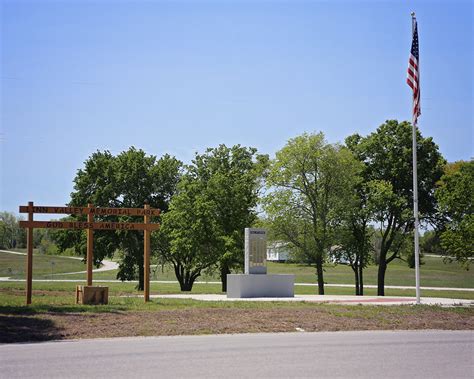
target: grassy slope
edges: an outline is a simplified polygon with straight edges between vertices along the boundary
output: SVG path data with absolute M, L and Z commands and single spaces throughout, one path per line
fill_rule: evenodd
M 52 269 L 54 273 L 67 272 L 76 272 L 85 270 L 86 268 L 85 264 L 80 259 L 72 259 L 67 257 L 57 256 L 51 256 L 36 254 L 34 254 L 33 265 L 33 273 L 35 278 L 46 277 L 51 278 Z M 14 254 L 4 253 L 0 252 L 0 277 L 25 278 L 26 262 L 26 256 Z
M 420 270 L 422 286 L 437 287 L 474 288 L 474 273 L 461 268 L 456 262 L 448 263 L 444 263 L 442 258 L 434 257 L 427 257 L 422 260 L 426 263 L 421 266 Z M 409 268 L 405 262 L 394 260 L 387 268 L 385 285 L 415 286 L 415 271 Z M 269 273 L 292 273 L 296 275 L 296 282 L 307 283 L 316 283 L 315 269 L 307 266 L 292 264 L 283 264 L 269 263 Z M 341 284 L 350 284 L 354 283 L 353 272 L 351 268 L 345 265 L 340 265 L 334 266 L 328 265 L 325 270 L 324 277 L 326 283 Z M 377 285 L 377 272 L 378 266 L 373 265 L 368 267 L 364 271 L 364 284 Z
M 470 288 L 474 288 L 474 274 L 461 268 L 456 262 L 444 264 L 442 258 L 430 257 L 424 258 L 425 264 L 421 266 L 421 286 Z M 34 279 L 51 279 L 51 261 L 55 262 L 54 273 L 81 271 L 85 270 L 85 265 L 80 260 L 72 259 L 65 257 L 34 255 Z M 294 264 L 283 264 L 268 262 L 268 273 L 295 273 L 297 283 L 315 283 L 316 278 L 312 267 Z M 388 267 L 386 281 L 386 285 L 399 285 L 414 286 L 414 270 L 408 268 L 404 262 L 394 261 Z M 6 276 L 24 278 L 25 256 L 4 253 L 0 253 L 0 276 Z M 325 282 L 332 284 L 353 284 L 352 271 L 349 267 L 342 265 L 335 266 L 327 265 L 325 273 Z M 423 291 L 423 296 L 461 298 L 474 299 L 474 292 L 434 291 Z M 160 266 L 156 271 L 156 275 L 151 275 L 151 280 L 176 280 L 173 271 L 167 266 L 163 271 Z M 176 293 L 180 292 L 177 284 L 154 284 L 152 286 L 152 292 L 161 293 Z M 220 293 L 220 285 L 212 285 L 196 284 L 193 289 L 193 293 Z M 377 266 L 370 266 L 365 271 L 365 284 L 376 285 Z M 107 283 L 112 288 L 120 288 L 120 291 L 134 292 L 135 283 Z M 353 288 L 342 288 L 326 287 L 326 294 L 353 294 Z M 414 296 L 414 290 L 395 290 L 387 289 L 385 294 L 396 296 Z M 107 279 L 116 279 L 116 270 L 94 274 L 94 280 Z M 76 283 L 52 283 L 51 286 L 57 290 L 67 289 L 68 292 L 74 290 Z M 315 287 L 295 286 L 296 294 L 312 294 L 317 293 Z M 74 279 L 85 280 L 85 274 L 78 274 L 74 275 L 54 275 L 54 279 Z M 23 289 L 23 283 L 10 284 L 12 283 L 0 283 L 0 289 L 5 289 L 12 285 L 16 288 Z M 50 284 L 42 283 L 34 283 L 34 289 L 47 289 Z M 216 277 L 202 276 L 200 280 L 219 281 Z M 376 295 L 375 289 L 365 289 L 365 295 Z
M 474 273 L 461 268 L 456 262 L 444 263 L 441 258 L 433 257 L 424 258 L 425 264 L 420 268 L 422 286 L 437 287 L 474 288 Z M 294 264 L 287 264 L 268 262 L 268 274 L 296 274 L 296 283 L 316 283 L 315 269 L 309 266 Z M 415 286 L 415 274 L 413 269 L 408 268 L 405 262 L 395 261 L 389 265 L 386 275 L 386 285 Z M 350 267 L 343 265 L 326 265 L 324 281 L 330 284 L 354 284 L 353 272 Z M 151 274 L 151 280 L 176 280 L 173 270 L 169 267 L 159 268 Z M 366 268 L 364 272 L 364 284 L 377 285 L 377 266 L 373 265 Z M 117 271 L 113 271 L 94 273 L 94 279 L 116 280 Z M 59 263 L 69 259 L 64 257 L 60 261 L 53 257 L 43 256 L 43 260 L 56 260 L 55 272 L 69 272 L 66 268 L 59 267 Z M 34 269 L 34 278 L 50 278 L 51 266 L 47 264 L 45 273 Z M 84 273 L 74 275 L 61 275 L 55 276 L 56 279 L 85 279 Z M 204 281 L 219 281 L 219 277 L 203 275 L 197 280 Z M 75 262 L 77 268 L 69 271 L 78 271 L 85 270 L 85 265 L 79 261 Z M 0 252 L 0 276 L 13 276 L 4 273 L 3 264 L 1 260 L 2 254 Z M 17 260 L 21 261 L 20 270 L 24 265 L 24 257 L 15 256 Z M 35 257 L 34 263 L 41 261 Z

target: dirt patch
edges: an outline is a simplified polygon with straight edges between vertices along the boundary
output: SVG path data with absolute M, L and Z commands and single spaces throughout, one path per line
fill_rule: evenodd
M 474 310 L 468 309 L 457 311 L 428 307 L 423 309 L 407 306 L 395 308 L 391 307 L 315 306 L 303 308 L 293 308 L 277 307 L 268 309 L 210 308 L 200 308 L 148 311 L 130 311 L 110 313 L 44 313 L 27 316 L 13 314 L 0 317 L 0 342 L 40 341 L 58 339 L 139 336 L 210 334 L 267 332 L 322 331 L 364 330 L 455 329 L 474 330 Z

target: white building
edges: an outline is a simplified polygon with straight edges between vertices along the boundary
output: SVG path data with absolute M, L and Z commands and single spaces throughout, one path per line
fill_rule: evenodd
M 272 242 L 274 243 L 269 243 L 267 246 L 267 250 L 266 259 L 267 261 L 280 262 L 285 262 L 289 260 L 290 254 L 288 246 L 288 244 L 284 242 Z
M 333 246 L 332 245 L 328 253 L 328 260 L 330 263 L 337 264 L 350 264 L 350 262 L 347 256 L 343 250 L 341 250 L 341 246 L 337 245 Z

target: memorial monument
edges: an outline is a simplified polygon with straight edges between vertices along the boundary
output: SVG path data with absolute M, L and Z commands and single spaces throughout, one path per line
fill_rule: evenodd
M 267 234 L 265 229 L 253 228 L 245 228 L 245 249 L 244 274 L 227 274 L 227 298 L 234 298 L 276 297 L 294 297 L 294 275 L 288 275 L 284 274 L 272 275 L 267 275 L 266 258 L 266 248 Z

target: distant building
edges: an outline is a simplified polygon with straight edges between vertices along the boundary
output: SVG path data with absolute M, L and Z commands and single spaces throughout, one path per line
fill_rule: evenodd
M 290 250 L 288 246 L 288 243 L 282 242 L 272 242 L 274 243 L 269 243 L 267 246 L 267 252 L 266 257 L 267 261 L 280 262 L 286 262 L 289 260 L 290 256 Z
M 273 262 L 289 262 L 291 255 L 290 251 L 289 243 L 281 241 L 275 241 L 277 242 L 268 243 L 267 246 L 266 260 Z M 341 250 L 341 246 L 337 245 L 333 245 L 328 251 L 327 262 L 335 264 L 344 264 L 348 265 L 350 262 L 346 254 Z
M 333 245 L 329 250 L 328 255 L 328 260 L 330 263 L 339 264 L 350 264 L 350 262 L 347 256 L 344 251 L 343 251 L 341 246 L 337 245 Z

